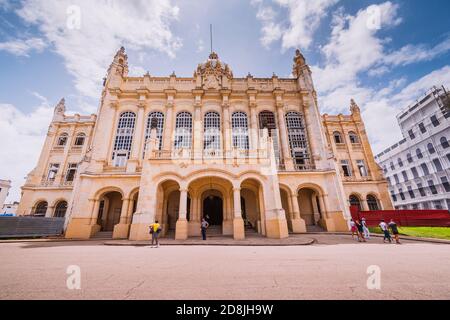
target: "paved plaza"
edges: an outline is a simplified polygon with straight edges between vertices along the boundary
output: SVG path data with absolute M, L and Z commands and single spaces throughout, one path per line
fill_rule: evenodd
M 382 244 L 382 239 L 373 239 L 372 243 L 360 244 L 343 235 L 308 235 L 304 238 L 314 238 L 316 244 L 296 246 L 162 246 L 158 249 L 144 246 L 128 246 L 104 245 L 105 241 L 41 242 L 0 243 L 0 299 L 450 299 L 450 245 L 408 241 L 400 245 Z M 71 265 L 79 266 L 81 273 L 81 290 L 71 290 L 67 288 L 67 268 Z M 378 266 L 381 271 L 381 290 L 371 290 L 367 288 L 368 266 Z

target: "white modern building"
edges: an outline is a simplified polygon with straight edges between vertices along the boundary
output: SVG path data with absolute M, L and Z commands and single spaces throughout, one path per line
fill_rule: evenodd
M 3 205 L 8 195 L 9 191 L 11 187 L 11 181 L 9 180 L 1 180 L 0 178 L 0 208 L 4 206 Z
M 376 160 L 381 166 L 388 181 L 391 196 L 396 209 L 450 209 L 450 179 L 449 175 L 450 167 L 450 124 L 449 120 L 450 114 L 450 94 L 445 87 L 433 87 L 415 103 L 400 113 L 397 117 L 404 139 L 400 141 L 376 156 Z
M 4 204 L 0 212 L 0 215 L 16 215 L 17 209 L 19 205 L 19 202 L 11 202 L 13 203 L 8 203 Z

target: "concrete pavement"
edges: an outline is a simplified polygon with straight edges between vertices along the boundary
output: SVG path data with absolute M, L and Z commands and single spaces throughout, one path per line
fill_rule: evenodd
M 105 246 L 102 241 L 94 242 L 37 242 L 0 244 L 0 299 L 259 299 L 450 299 L 450 251 L 447 245 L 410 242 L 400 245 L 382 244 L 379 238 L 368 244 L 355 243 L 348 236 L 330 235 L 315 235 L 319 243 L 308 246 L 273 246 L 269 247 L 235 246 L 169 246 L 158 248 Z M 81 290 L 68 290 L 66 283 L 69 276 L 66 272 L 69 265 L 79 265 L 81 273 Z M 367 288 L 368 266 L 379 266 L 381 273 L 381 290 L 371 290 Z

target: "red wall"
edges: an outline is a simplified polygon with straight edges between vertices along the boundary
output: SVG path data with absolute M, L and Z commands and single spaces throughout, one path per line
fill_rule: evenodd
M 368 226 L 378 226 L 382 219 L 388 222 L 392 219 L 400 226 L 414 226 L 418 227 L 422 226 L 424 227 L 428 226 L 439 227 L 450 227 L 450 212 L 447 210 L 398 210 L 376 211 L 359 211 L 358 206 L 352 206 L 350 209 L 353 221 L 365 218 Z

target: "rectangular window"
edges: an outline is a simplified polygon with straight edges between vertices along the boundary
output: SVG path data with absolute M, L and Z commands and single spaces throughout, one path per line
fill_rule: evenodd
M 450 192 L 450 183 L 448 181 L 447 177 L 441 177 L 441 181 L 444 188 L 446 192 Z
M 60 164 L 50 164 L 47 179 L 50 181 L 54 181 L 58 172 Z
M 421 132 L 422 133 L 426 133 L 427 130 L 426 129 L 423 123 L 421 123 L 419 124 L 419 128 Z
M 412 207 L 413 210 L 418 210 L 419 208 L 418 204 L 413 204 Z
M 394 178 L 396 182 L 396 184 L 400 184 L 400 182 L 399 178 L 397 174 L 394 174 Z
M 426 176 L 430 174 L 430 173 L 426 164 L 424 163 L 420 165 L 422 166 L 421 167 L 423 171 L 425 177 Z
M 408 133 L 411 140 L 415 139 L 415 134 L 414 136 L 413 130 L 409 130 Z
M 403 189 L 400 188 L 399 190 L 399 194 L 401 198 L 403 201 L 407 199 L 406 198 L 403 192 Z
M 433 159 L 433 161 L 435 168 L 437 172 L 442 172 L 443 170 L 443 168 L 440 161 L 438 160 L 440 159 Z
M 73 182 L 75 178 L 77 170 L 78 164 L 74 163 L 70 163 L 72 164 L 69 164 L 68 169 L 66 175 L 66 182 Z
M 419 192 L 421 196 L 421 197 L 425 197 L 426 195 L 426 193 L 424 189 L 422 184 L 420 183 L 417 184 L 417 185 Z
M 389 187 L 390 185 L 391 187 L 391 180 L 388 176 L 386 179 Z
M 437 210 L 441 210 L 443 209 L 442 202 L 439 200 L 435 200 L 437 201 L 433 201 L 433 207 Z
M 436 127 L 440 125 L 440 123 L 436 116 L 434 114 L 430 119 L 434 127 Z
M 392 191 L 391 192 L 391 196 L 394 202 L 397 202 L 397 198 L 396 194 Z
M 352 172 L 350 167 L 349 162 L 348 160 L 341 160 L 341 166 L 345 177 L 350 177 L 352 176 Z
M 368 175 L 364 161 L 365 160 L 357 160 L 357 163 L 358 169 L 362 177 L 367 177 Z
M 410 196 L 411 199 L 415 199 L 415 194 L 411 186 L 408 186 L 408 192 Z
M 413 174 L 414 179 L 415 178 L 419 178 L 419 175 L 417 169 L 414 167 L 412 167 L 411 170 Z
M 428 185 L 430 189 L 430 190 L 434 196 L 435 195 L 438 194 L 438 193 L 433 181 L 431 180 L 428 181 Z
M 405 182 L 406 182 L 410 179 L 409 178 L 406 171 L 402 171 L 402 175 Z
M 424 202 L 423 204 L 422 202 L 423 209 L 427 210 L 428 209 L 430 208 L 429 202 Z

